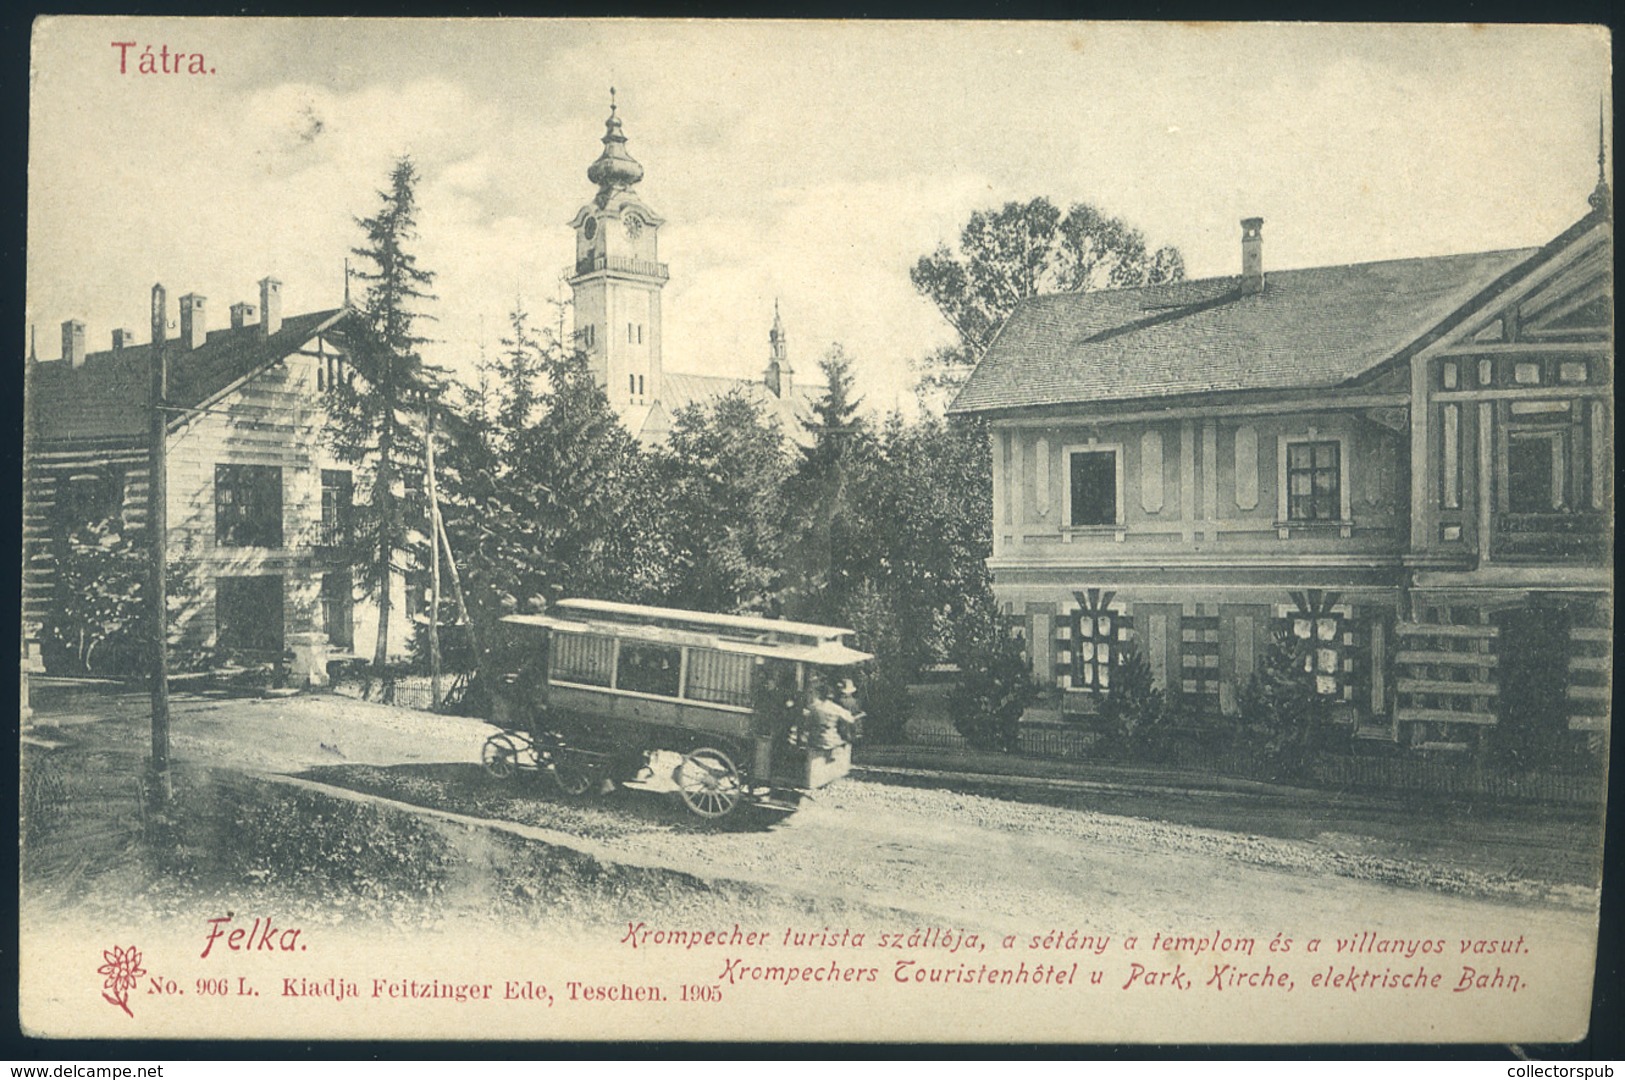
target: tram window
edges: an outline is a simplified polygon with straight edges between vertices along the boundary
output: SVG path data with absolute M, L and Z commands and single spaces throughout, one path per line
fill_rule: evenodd
M 681 651 L 678 647 L 622 641 L 617 669 L 617 689 L 671 697 L 678 697 L 681 662 Z
M 751 679 L 752 658 L 746 655 L 722 653 L 711 649 L 691 648 L 689 655 L 688 683 L 684 695 L 692 700 L 750 708 L 752 702 Z
M 552 677 L 561 681 L 606 687 L 610 685 L 615 639 L 601 636 L 562 633 L 556 635 L 551 653 L 552 663 Z

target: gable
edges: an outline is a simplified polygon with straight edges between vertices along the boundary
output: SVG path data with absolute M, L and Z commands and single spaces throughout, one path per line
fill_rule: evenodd
M 1588 219 L 1542 250 L 1541 256 L 1531 262 L 1517 280 L 1460 313 L 1455 323 L 1427 348 L 1430 353 L 1486 354 L 1504 350 L 1531 352 L 1545 349 L 1561 351 L 1567 345 L 1593 352 L 1612 343 L 1612 239 L 1609 221 Z

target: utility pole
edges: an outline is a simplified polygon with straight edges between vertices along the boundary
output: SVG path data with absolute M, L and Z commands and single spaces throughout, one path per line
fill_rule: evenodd
M 431 547 L 431 589 L 428 640 L 431 676 L 432 709 L 438 713 L 442 705 L 441 660 L 439 633 L 441 590 L 440 545 L 438 540 L 440 531 L 440 517 L 437 493 L 435 463 L 435 410 L 433 400 L 425 395 L 427 409 L 426 430 L 426 484 L 430 515 Z
M 170 763 L 167 615 L 167 296 L 162 284 L 155 284 L 152 291 L 151 425 L 147 517 L 150 545 L 150 596 L 153 633 L 153 663 L 151 697 L 152 766 L 155 796 L 165 806 L 173 799 Z

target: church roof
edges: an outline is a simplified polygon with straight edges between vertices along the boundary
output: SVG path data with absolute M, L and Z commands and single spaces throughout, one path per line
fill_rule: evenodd
M 793 384 L 789 393 L 782 396 L 773 394 L 760 380 L 666 371 L 662 376 L 662 389 L 659 405 L 669 417 L 685 407 L 715 399 L 736 391 L 763 408 L 764 412 L 777 418 L 786 435 L 794 441 L 803 441 L 805 431 L 800 421 L 811 415 L 811 405 L 825 388 L 820 385 Z M 633 430 L 645 430 L 639 426 L 632 425 L 630 416 L 628 421 Z

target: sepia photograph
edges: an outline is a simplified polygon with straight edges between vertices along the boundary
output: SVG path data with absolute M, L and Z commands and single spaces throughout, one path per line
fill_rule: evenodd
M 1611 36 L 1606 26 L 585 19 L 395 19 L 46 16 L 32 25 L 23 399 L 19 996 L 21 1031 L 41 1039 L 1282 1044 L 1572 1043 L 1593 1023 L 1611 726 L 1614 453 Z

